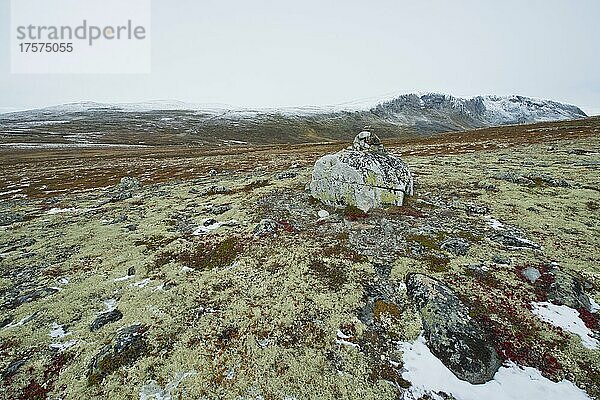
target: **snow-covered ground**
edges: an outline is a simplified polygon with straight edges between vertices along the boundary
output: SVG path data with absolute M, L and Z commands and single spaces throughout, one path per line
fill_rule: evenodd
M 599 347 L 599 341 L 593 337 L 593 333 L 585 324 L 579 315 L 578 311 L 564 305 L 557 305 L 547 302 L 532 302 L 532 312 L 542 320 L 571 333 L 580 336 L 582 343 L 586 348 L 595 349 Z
M 452 395 L 458 400 L 590 400 L 589 396 L 571 382 L 566 380 L 554 382 L 542 376 L 538 370 L 528 367 L 520 367 L 512 363 L 502 366 L 491 381 L 484 384 L 474 385 L 459 379 L 436 358 L 430 351 L 423 336 L 412 342 L 405 342 L 400 345 L 403 351 L 403 361 L 406 372 L 402 373 L 403 378 L 411 382 L 412 386 L 404 395 L 404 400 L 418 399 L 428 393 L 435 400 L 444 399 L 435 392 L 444 392 Z

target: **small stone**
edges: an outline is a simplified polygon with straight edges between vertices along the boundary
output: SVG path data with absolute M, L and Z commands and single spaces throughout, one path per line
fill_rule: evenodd
M 255 227 L 253 232 L 255 236 L 259 237 L 263 237 L 268 235 L 275 234 L 278 229 L 280 225 L 278 222 L 272 219 L 262 219 Z
M 506 265 L 510 265 L 511 263 L 511 259 L 508 257 L 503 256 L 499 255 L 495 255 L 493 256 L 492 257 L 492 261 L 497 264 Z
M 130 276 L 134 276 L 135 274 L 135 267 L 131 266 L 133 267 L 129 267 L 127 271 L 127 275 Z
M 330 215 L 328 211 L 324 210 L 320 210 L 319 212 L 318 210 L 318 217 L 321 219 L 327 218 Z
M 277 174 L 276 178 L 280 180 L 286 179 L 290 179 L 295 178 L 298 174 L 295 172 L 288 171 L 286 172 L 282 172 L 278 174 Z
M 208 174 L 210 175 L 208 176 L 216 176 L 218 173 L 218 171 L 214 169 L 211 169 Z
M 537 268 L 533 267 L 527 267 L 521 271 L 522 275 L 532 283 L 535 283 L 536 280 L 540 278 L 541 274 L 539 270 Z
M 209 218 L 210 219 L 206 219 L 203 223 L 203 226 L 207 227 L 215 224 L 219 222 L 215 219 Z

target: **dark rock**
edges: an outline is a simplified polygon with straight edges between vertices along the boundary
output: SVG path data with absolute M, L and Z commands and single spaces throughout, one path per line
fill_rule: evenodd
M 216 224 L 218 221 L 214 219 L 210 218 L 208 219 L 207 219 L 203 222 L 203 226 L 207 227 L 208 226 Z
M 98 384 L 107 376 L 124 366 L 133 364 L 146 351 L 147 347 L 144 337 L 147 327 L 137 324 L 121 329 L 118 333 L 114 340 L 114 344 L 104 346 L 97 355 L 93 357 L 88 367 L 88 381 L 92 384 Z
M 391 274 L 392 266 L 389 264 L 374 263 L 373 266 L 375 271 L 380 277 L 385 278 L 389 278 L 390 274 Z
M 16 298 L 4 304 L 4 307 L 11 309 L 15 308 L 25 303 L 32 302 L 56 293 L 59 290 L 55 288 L 43 288 L 41 289 L 37 289 L 28 293 L 24 295 L 19 296 Z
M 95 320 L 91 323 L 90 328 L 91 331 L 95 331 L 99 329 L 108 323 L 115 322 L 121 319 L 123 315 L 119 310 L 115 309 L 115 310 L 110 311 L 99 314 Z
M 460 238 L 448 238 L 442 242 L 440 248 L 445 251 L 447 251 L 455 255 L 459 256 L 466 255 L 468 252 L 470 247 L 470 243 L 464 239 Z
M 3 372 L 1 377 L 5 380 L 11 377 L 16 374 L 19 368 L 25 364 L 26 364 L 27 360 L 23 359 L 10 363 L 8 366 Z
M 584 285 L 582 281 L 576 277 L 554 266 L 549 272 L 555 277 L 547 289 L 547 300 L 559 305 L 565 305 L 574 309 L 580 309 L 582 308 L 588 311 L 592 309 L 589 298 L 585 293 L 583 287 Z
M 210 212 L 215 215 L 219 215 L 224 213 L 228 211 L 232 208 L 230 204 L 224 204 L 220 205 L 214 205 L 210 208 Z
M 267 235 L 275 234 L 281 225 L 277 221 L 270 219 L 262 219 L 255 227 L 253 231 L 254 235 L 260 237 L 269 236 Z
M 290 179 L 295 178 L 298 174 L 295 172 L 288 171 L 286 172 L 282 172 L 278 174 L 277 174 L 276 178 L 280 180 L 286 179 Z
M 512 264 L 511 263 L 511 259 L 508 257 L 503 256 L 499 255 L 495 255 L 493 256 L 492 257 L 492 261 L 497 264 L 508 265 Z
M 12 316 L 8 316 L 1 320 L 0 321 L 0 329 L 1 329 L 8 325 L 13 321 L 13 317 Z
M 136 267 L 132 266 L 128 268 L 127 273 L 128 276 L 134 276 L 136 272 L 135 268 Z
M 206 195 L 225 194 L 230 192 L 232 191 L 228 188 L 224 186 L 210 186 L 212 187 L 205 188 L 202 190 L 198 192 L 198 194 L 202 195 Z
M 492 240 L 505 246 L 505 247 L 518 249 L 519 248 L 523 248 L 534 249 L 536 250 L 541 249 L 541 246 L 526 239 L 518 237 L 514 235 L 506 233 L 499 233 L 492 236 L 491 239 Z
M 407 276 L 406 283 L 409 297 L 413 300 L 422 317 L 424 333 L 428 346 L 433 354 L 460 379 L 465 380 L 473 384 L 480 384 L 491 380 L 501 365 L 501 361 L 496 352 L 493 344 L 478 323 L 470 317 L 467 308 L 450 289 L 439 281 L 421 274 L 413 274 Z

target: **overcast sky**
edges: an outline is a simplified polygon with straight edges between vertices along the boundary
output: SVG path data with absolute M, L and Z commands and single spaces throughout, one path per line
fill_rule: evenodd
M 578 105 L 589 114 L 600 114 L 600 0 L 471 0 L 410 1 L 238 0 L 152 0 L 152 73 L 144 75 L 11 75 L 9 54 L 9 0 L 0 0 L 1 31 L 0 36 L 0 107 L 27 108 L 75 101 L 128 102 L 168 99 L 199 103 L 224 103 L 238 106 L 257 107 L 331 104 L 416 91 L 436 91 L 462 96 L 485 94 L 515 94 L 559 100 Z

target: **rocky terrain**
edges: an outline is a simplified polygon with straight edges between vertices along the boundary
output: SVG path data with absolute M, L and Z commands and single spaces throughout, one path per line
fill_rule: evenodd
M 174 102 L 155 102 L 131 104 L 76 103 L 28 111 L 0 114 L 0 142 L 3 147 L 44 148 L 93 146 L 97 147 L 167 145 L 218 146 L 258 145 L 278 143 L 295 144 L 341 140 L 350 142 L 356 133 L 366 125 L 370 125 L 383 139 L 415 137 L 437 133 L 503 125 L 579 119 L 587 116 L 579 107 L 546 100 L 534 99 L 521 96 L 481 96 L 465 99 L 443 94 L 429 93 L 404 95 L 378 102 L 350 103 L 338 106 L 271 109 L 240 109 L 220 105 L 206 106 Z
M 355 130 L 342 142 L 293 145 L 221 147 L 154 146 L 141 148 L 31 149 L 0 148 L 0 310 L 0 398 L 225 399 L 575 399 L 600 398 L 600 356 L 598 314 L 600 298 L 600 117 L 580 120 L 512 126 L 430 136 L 383 140 L 387 151 L 409 165 L 415 190 L 400 206 L 362 210 L 356 207 L 332 208 L 311 197 L 307 189 L 316 159 L 350 146 Z

